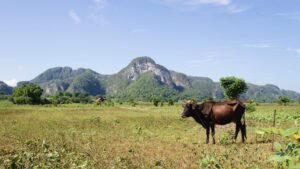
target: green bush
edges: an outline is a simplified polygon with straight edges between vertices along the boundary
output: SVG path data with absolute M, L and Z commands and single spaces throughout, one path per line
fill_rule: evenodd
M 222 86 L 225 92 L 226 97 L 230 99 L 238 99 L 241 94 L 247 91 L 248 88 L 246 82 L 242 79 L 241 79 L 234 77 L 225 77 L 220 79 L 221 86 Z
M 254 103 L 250 103 L 246 104 L 246 110 L 245 111 L 249 113 L 251 113 L 255 111 L 256 111 L 256 104 Z
M 168 106 L 173 106 L 174 104 L 174 103 L 173 99 L 169 99 L 168 102 Z
M 93 101 L 92 97 L 87 94 L 83 93 L 76 93 L 72 94 L 67 92 L 65 93 L 59 92 L 54 96 L 50 97 L 51 103 L 54 105 L 63 104 L 80 103 L 84 104 L 93 103 Z
M 33 99 L 29 97 L 24 96 L 21 96 L 17 97 L 13 97 L 13 103 L 18 104 L 33 104 Z
M 41 96 L 43 92 L 43 89 L 37 85 L 33 84 L 27 84 L 23 85 L 14 90 L 11 100 L 14 104 L 41 104 L 42 102 Z
M 154 98 L 153 101 L 153 105 L 157 107 L 160 101 L 160 99 L 156 98 Z
M 278 103 L 281 105 L 288 105 L 291 101 L 288 97 L 284 96 L 279 96 L 278 99 Z

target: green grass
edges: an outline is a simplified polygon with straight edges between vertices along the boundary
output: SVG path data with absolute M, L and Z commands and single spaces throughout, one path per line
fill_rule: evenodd
M 274 108 L 277 109 L 277 127 L 284 128 L 295 126 L 295 121 L 300 121 L 300 106 L 279 106 L 270 104 L 258 106 L 256 112 L 247 114 L 246 118 L 248 126 L 248 139 L 246 144 L 242 144 L 239 135 L 238 144 L 231 144 L 229 137 L 234 129 L 234 125 L 228 125 L 224 127 L 217 127 L 216 131 L 217 145 L 205 145 L 205 131 L 193 119 L 181 120 L 180 115 L 182 109 L 180 105 L 174 106 L 155 107 L 150 104 L 140 104 L 135 107 L 127 105 L 117 105 L 113 107 L 98 107 L 94 105 L 64 105 L 59 107 L 45 106 L 16 106 L 6 102 L 0 102 L 0 168 L 18 167 L 33 168 L 34 166 L 38 168 L 219 168 L 270 168 L 274 166 L 268 159 L 273 154 L 272 143 L 268 138 L 258 138 L 254 131 L 261 127 L 271 127 Z

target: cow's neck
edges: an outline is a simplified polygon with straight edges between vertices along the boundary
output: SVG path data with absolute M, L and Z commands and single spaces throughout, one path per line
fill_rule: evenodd
M 205 129 L 206 127 L 207 129 L 208 123 L 204 116 L 201 112 L 201 111 L 197 106 L 196 109 L 192 116 L 196 122 L 200 123 Z

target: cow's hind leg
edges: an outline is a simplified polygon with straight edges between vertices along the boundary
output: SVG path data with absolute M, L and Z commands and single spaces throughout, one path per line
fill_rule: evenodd
M 206 144 L 210 143 L 209 142 L 209 136 L 210 132 L 210 128 L 209 125 L 206 129 Z
M 244 144 L 246 137 L 247 139 L 246 132 L 246 124 L 241 124 L 241 129 L 242 137 L 242 141 Z
M 236 124 L 236 128 L 235 135 L 233 141 L 233 143 L 236 143 L 236 140 L 238 136 L 238 134 L 242 124 L 241 125 L 241 121 L 237 121 Z
M 213 144 L 215 144 L 215 124 L 212 124 L 211 126 L 212 134 Z

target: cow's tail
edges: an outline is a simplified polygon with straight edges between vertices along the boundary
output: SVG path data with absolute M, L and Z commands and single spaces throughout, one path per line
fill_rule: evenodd
M 244 132 L 244 136 L 242 136 L 246 139 L 247 139 L 246 126 L 245 113 L 243 115 L 243 122 L 241 128 L 243 134 Z

